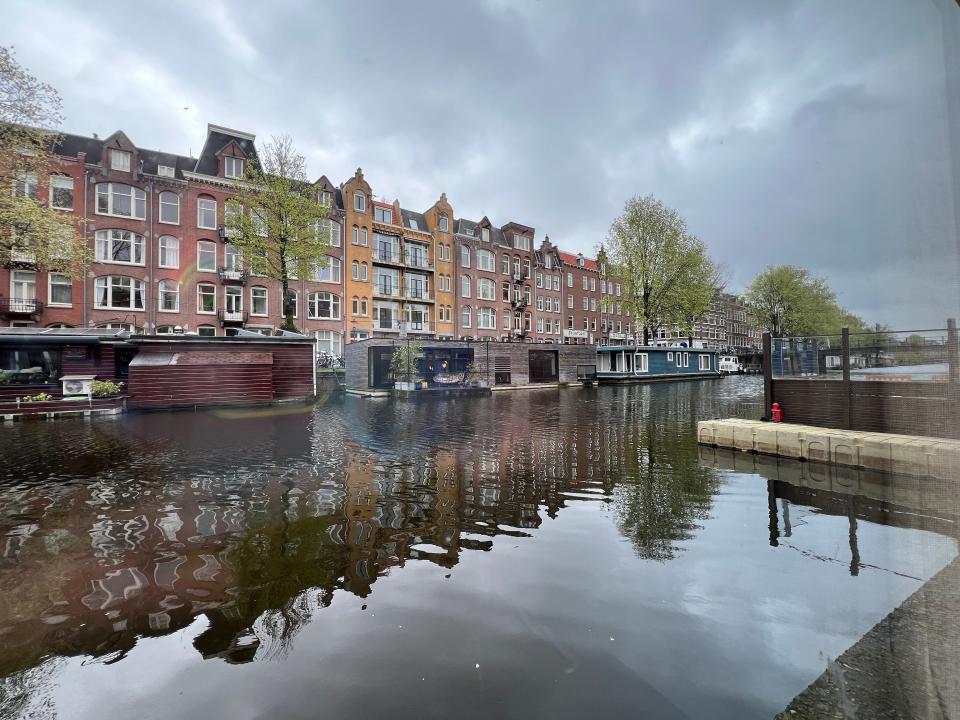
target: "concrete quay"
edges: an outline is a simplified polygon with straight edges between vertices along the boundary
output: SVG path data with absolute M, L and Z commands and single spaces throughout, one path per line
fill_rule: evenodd
M 737 419 L 719 419 L 698 422 L 697 435 L 700 444 L 760 454 L 822 462 L 906 475 L 923 476 L 945 480 L 960 479 L 960 441 L 929 437 L 845 430 L 787 423 L 776 423 Z

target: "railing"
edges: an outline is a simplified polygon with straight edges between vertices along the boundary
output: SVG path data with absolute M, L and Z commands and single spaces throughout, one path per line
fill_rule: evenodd
M 408 254 L 405 255 L 404 264 L 409 267 L 424 269 L 433 269 L 433 263 L 429 256 L 422 254 Z
M 15 265 L 32 265 L 36 264 L 36 254 L 32 252 L 17 248 L 9 250 L 8 263 Z
M 431 299 L 428 289 L 415 286 L 408 286 L 405 290 L 405 297 L 408 299 L 417 300 L 430 301 Z
M 41 313 L 44 306 L 44 302 L 34 299 L 12 298 L 0 298 L 0 314 L 13 315 L 32 315 Z
M 374 320 L 373 329 L 376 331 L 399 331 L 399 321 L 391 319 L 384 320 L 376 319 Z
M 406 321 L 405 327 L 408 332 L 415 333 L 427 333 L 431 332 L 430 321 L 424 321 L 416 322 L 410 321 Z
M 245 270 L 228 267 L 219 267 L 219 277 L 222 282 L 235 282 L 245 284 L 247 279 L 247 273 Z
M 218 311 L 218 317 L 221 323 L 227 324 L 228 323 L 246 323 L 248 315 L 248 311 L 231 311 L 222 309 Z
M 379 262 L 402 264 L 401 255 L 399 251 L 391 250 L 384 248 L 374 248 L 373 255 L 373 260 Z
M 374 283 L 373 294 L 378 296 L 395 297 L 401 297 L 400 287 L 392 284 L 378 283 Z

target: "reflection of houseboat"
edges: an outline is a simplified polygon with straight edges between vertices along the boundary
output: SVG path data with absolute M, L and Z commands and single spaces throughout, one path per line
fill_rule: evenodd
M 601 382 L 618 382 L 718 377 L 719 373 L 719 353 L 715 350 L 700 348 L 676 347 L 660 347 L 629 345 L 613 345 L 597 347 L 597 379 Z

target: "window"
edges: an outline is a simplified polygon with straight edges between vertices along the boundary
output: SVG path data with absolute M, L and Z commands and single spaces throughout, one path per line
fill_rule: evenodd
M 19 176 L 14 180 L 13 193 L 15 197 L 28 197 L 36 200 L 38 194 L 38 187 L 37 176 L 32 173 L 27 173 Z
M 314 267 L 314 280 L 318 282 L 327 282 L 340 284 L 341 280 L 341 259 L 330 256 L 326 257 L 327 263 L 325 267 Z
M 73 210 L 74 186 L 73 177 L 61 175 L 52 175 L 50 179 L 50 206 L 57 209 Z
M 328 208 L 332 206 L 332 200 L 333 194 L 329 191 L 323 190 L 318 195 L 318 203 L 323 207 Z
M 514 233 L 514 245 L 515 249 L 524 250 L 530 250 L 530 238 L 524 235 L 518 233 Z
M 313 319 L 340 319 L 340 297 L 334 294 L 325 292 L 309 293 L 308 300 L 308 318 Z
M 267 289 L 263 287 L 252 287 L 250 292 L 251 298 L 251 314 L 259 316 L 268 316 L 268 296 Z
M 179 268 L 179 240 L 171 236 L 161 236 L 159 239 L 159 248 L 158 265 L 162 268 Z
M 596 279 L 594 278 L 590 278 L 590 288 L 591 292 L 596 292 Z
M 511 272 L 511 264 L 510 259 L 508 255 L 504 254 L 501 258 L 502 273 L 509 275 Z
M 354 192 L 354 208 L 356 212 L 365 212 L 366 199 L 364 194 L 361 192 Z
M 124 276 L 105 276 L 95 278 L 95 308 L 144 310 L 144 288 L 142 280 Z
M 574 305 L 574 299 L 573 295 L 568 295 L 567 298 L 567 305 L 568 309 L 573 309 Z
M 171 224 L 179 224 L 179 220 L 180 200 L 178 194 L 171 192 L 161 192 L 159 196 L 159 222 Z
M 582 278 L 582 288 L 584 291 L 588 290 L 588 279 L 585 275 Z
M 358 261 L 354 260 L 351 265 L 351 276 L 353 280 L 359 280 L 359 265 Z
M 471 278 L 468 276 L 461 276 L 461 291 L 462 297 L 467 298 L 471 298 Z
M 175 312 L 179 311 L 179 284 L 172 280 L 161 280 L 159 283 L 159 291 L 158 298 L 160 312 Z
M 706 370 L 710 370 L 711 364 L 711 356 L 704 354 L 699 354 L 699 370 L 703 371 Z
M 493 301 L 495 298 L 495 285 L 492 280 L 485 278 L 479 278 L 477 282 L 477 299 Z
M 216 289 L 214 285 L 206 283 L 199 283 L 197 286 L 197 313 L 214 313 L 216 310 Z
M 216 271 L 216 247 L 213 242 L 205 241 L 199 241 L 197 244 L 197 267 L 198 271 L 203 271 L 212 272 Z
M 360 244 L 365 247 L 369 246 L 368 245 L 368 232 L 367 228 L 361 228 L 361 240 Z
M 553 278 L 553 287 L 555 291 L 559 292 L 560 290 L 560 276 L 558 275 Z
M 69 276 L 64 274 L 50 273 L 48 277 L 49 293 L 49 304 L 57 306 L 68 306 L 72 305 L 72 280 Z
M 524 278 L 531 278 L 531 262 L 530 258 L 525 258 L 523 263 L 524 267 Z
M 126 230 L 100 230 L 95 233 L 96 243 L 95 259 L 99 262 L 140 265 L 144 264 L 144 237 Z
M 573 288 L 573 276 L 571 272 L 567 272 L 567 287 L 569 288 Z
M 439 227 L 441 232 L 448 232 L 449 224 L 448 218 L 446 214 L 441 213 L 439 217 Z
M 250 214 L 257 234 L 263 237 L 267 237 L 268 233 L 267 222 L 267 217 L 265 211 L 259 208 L 252 208 Z
M 374 205 L 374 221 L 386 224 L 393 224 L 392 208 L 386 208 Z
M 216 229 L 217 219 L 217 210 L 216 201 L 211 198 L 198 198 L 198 209 L 197 224 L 198 228 L 211 229 Z
M 342 338 L 341 334 L 334 331 L 324 330 L 319 330 L 315 332 L 316 342 L 318 351 L 334 356 L 338 357 L 342 355 Z
M 461 324 L 463 328 L 470 328 L 471 326 L 472 319 L 471 306 L 463 306 L 462 311 Z
M 96 214 L 112 215 L 123 217 L 129 217 L 143 220 L 145 216 L 146 196 L 143 190 L 128 185 L 116 183 L 101 183 L 96 186 L 97 205 Z
M 241 178 L 243 175 L 243 167 L 244 161 L 242 158 L 232 157 L 229 156 L 224 158 L 225 177 L 230 178 Z
M 368 279 L 368 264 L 365 262 L 361 262 L 361 281 L 366 282 Z
M 205 325 L 201 325 L 197 327 L 197 336 L 216 336 L 216 328 L 213 326 Z
M 514 278 L 516 279 L 520 277 L 520 268 L 521 266 L 519 257 L 514 257 L 513 264 L 513 270 Z
M 243 263 L 242 255 L 239 248 L 237 246 L 230 244 L 226 244 L 224 247 L 224 269 L 231 271 L 242 271 Z
M 476 254 L 477 260 L 477 269 L 490 272 L 495 272 L 495 256 L 492 252 L 483 249 L 479 249 Z
M 131 153 L 125 151 L 114 149 L 110 149 L 110 161 L 111 169 L 121 171 L 129 172 L 131 168 Z
M 471 260 L 470 247 L 463 245 L 461 248 L 461 266 L 464 268 L 471 268 Z
M 596 312 L 597 308 L 596 303 L 596 299 L 591 297 L 590 302 L 590 309 L 592 312 Z
M 567 326 L 569 329 L 573 329 L 574 325 L 574 318 L 571 314 L 567 319 Z
M 539 295 L 537 295 L 536 300 L 537 310 L 539 311 L 543 311 L 543 296 Z
M 544 331 L 544 319 L 540 317 L 537 318 L 537 322 L 536 329 L 537 333 L 543 333 Z
M 615 293 L 617 297 L 621 296 L 621 286 L 618 282 L 615 286 Z
M 649 358 L 647 353 L 634 353 L 634 372 L 648 372 L 648 368 Z
M 542 273 L 538 272 L 536 274 L 536 287 L 539 288 L 543 288 L 543 277 Z
M 481 231 L 481 237 L 482 241 L 486 242 L 490 242 L 490 232 L 489 228 L 485 227 Z
M 158 169 L 157 172 L 158 176 L 162 177 L 175 178 L 175 168 L 171 166 L 163 165 L 158 165 Z
M 496 312 L 491 308 L 478 308 L 477 313 L 477 329 L 487 329 L 492 330 L 496 329 Z
M 532 328 L 532 314 L 529 312 L 525 312 L 523 318 L 523 324 L 524 330 L 529 332 Z
M 241 313 L 243 309 L 243 304 L 242 289 L 237 286 L 226 286 L 224 289 L 224 309 L 226 313 Z
M 359 229 L 357 226 L 353 226 L 352 231 L 352 241 L 351 241 L 353 245 L 359 245 Z
M 318 229 L 319 239 L 324 240 L 332 247 L 341 247 L 341 236 L 339 223 L 328 219 L 319 220 Z

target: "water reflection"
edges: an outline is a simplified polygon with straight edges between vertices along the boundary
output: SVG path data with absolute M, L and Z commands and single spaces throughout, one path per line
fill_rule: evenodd
M 0 604 L 0 676 L 7 676 L 8 703 L 43 693 L 51 659 L 81 656 L 99 663 L 122 663 L 137 645 L 193 625 L 188 639 L 197 658 L 219 658 L 231 664 L 288 658 L 301 632 L 342 592 L 361 598 L 373 597 L 377 581 L 417 561 L 452 570 L 468 555 L 537 542 L 545 524 L 575 507 L 605 514 L 641 562 L 668 563 L 690 549 L 729 473 L 742 458 L 697 450 L 694 422 L 749 403 L 759 390 L 754 378 L 675 385 L 496 394 L 490 398 L 435 402 L 393 402 L 344 398 L 303 410 L 129 416 L 113 422 L 31 424 L 2 428 Z M 851 573 L 863 566 L 857 547 L 857 518 L 889 523 L 889 512 L 878 516 L 871 501 L 836 501 L 825 491 L 755 466 L 751 469 L 769 478 L 767 516 L 758 517 L 774 547 L 793 537 L 789 505 L 798 504 L 850 515 Z M 928 518 L 924 528 L 943 532 L 947 525 Z

